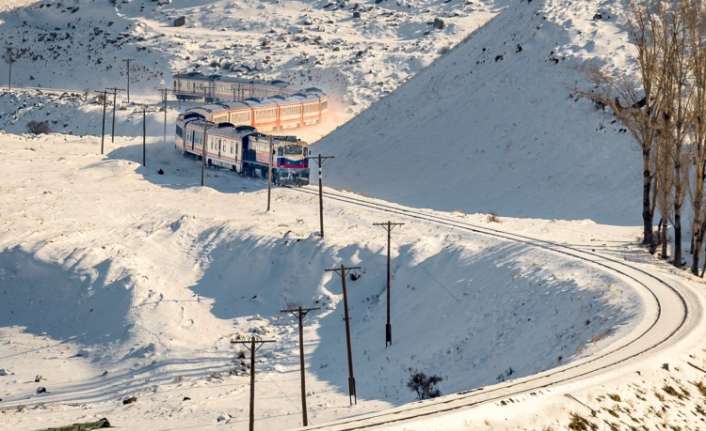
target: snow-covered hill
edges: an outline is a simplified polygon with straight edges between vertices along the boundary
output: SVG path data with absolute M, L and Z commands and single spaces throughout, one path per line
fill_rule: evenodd
M 339 123 L 391 91 L 487 20 L 489 14 L 483 2 L 411 0 L 351 2 L 347 0 L 321 1 L 218 0 L 214 1 L 178 0 L 167 2 L 143 0 L 75 0 L 67 1 L 44 0 L 20 5 L 0 14 L 0 34 L 5 44 L 26 50 L 15 66 L 16 85 L 79 89 L 125 86 L 125 58 L 134 58 L 131 76 L 135 92 L 153 94 L 162 81 L 170 87 L 172 72 L 198 69 L 205 73 L 230 74 L 252 78 L 278 78 L 290 81 L 296 86 L 319 86 L 331 94 Z M 185 25 L 174 27 L 174 20 L 185 18 Z M 0 76 L 6 77 L 6 64 L 0 64 Z
M 326 184 L 416 206 L 450 210 L 493 212 L 503 215 L 540 218 L 589 219 L 612 224 L 639 224 L 641 164 L 637 147 L 608 114 L 596 110 L 592 104 L 575 98 L 574 88 L 585 86 L 585 76 L 578 70 L 588 58 L 611 58 L 612 64 L 625 65 L 625 37 L 617 18 L 623 10 L 621 2 L 544 0 L 526 1 L 496 1 L 498 16 L 415 78 L 324 139 L 317 150 L 345 159 L 345 169 L 328 169 Z
M 214 425 L 218 416 L 242 428 L 247 410 L 247 369 L 232 340 L 253 334 L 277 340 L 275 347 L 262 350 L 258 364 L 262 405 L 257 419 L 263 429 L 278 430 L 298 425 L 297 331 L 293 320 L 278 312 L 291 304 L 322 307 L 307 318 L 306 341 L 311 419 L 320 422 L 414 400 L 405 384 L 413 369 L 443 376 L 442 392 L 447 393 L 525 375 L 577 359 L 605 347 L 634 328 L 642 314 L 642 302 L 624 280 L 601 269 L 522 244 L 448 230 L 443 227 L 412 220 L 395 234 L 393 347 L 384 348 L 385 297 L 384 234 L 373 225 L 382 214 L 340 203 L 327 203 L 327 235 L 324 242 L 317 237 L 316 197 L 275 188 L 272 213 L 263 212 L 266 192 L 260 182 L 213 169 L 207 173 L 208 188 L 198 187 L 198 163 L 151 138 L 146 168 L 140 167 L 139 139 L 120 138 L 105 159 L 97 153 L 98 137 L 45 136 L 33 139 L 0 134 L 0 168 L 7 176 L 0 188 L 0 296 L 0 368 L 9 369 L 9 375 L 0 377 L 0 407 L 46 404 L 39 416 L 20 409 L 6 410 L 2 417 L 16 429 L 34 429 L 107 412 L 113 422 L 129 428 L 153 428 L 167 420 L 183 425 Z M 352 333 L 360 402 L 353 408 L 347 407 L 340 281 L 323 269 L 340 263 L 360 265 L 364 269 L 349 280 Z M 583 234 L 575 235 L 573 224 L 502 219 L 504 228 L 553 233 L 587 243 L 610 230 L 587 222 Z M 129 394 L 138 396 L 137 404 L 126 409 L 119 401 Z M 615 229 L 610 236 L 629 240 L 633 230 Z M 495 223 L 481 214 L 462 218 L 480 224 Z M 38 385 L 47 388 L 47 394 L 35 394 Z

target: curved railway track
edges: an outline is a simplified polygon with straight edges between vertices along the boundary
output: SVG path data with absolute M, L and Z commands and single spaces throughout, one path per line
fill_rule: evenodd
M 328 191 L 323 194 L 327 199 L 455 229 L 524 244 L 587 262 L 631 280 L 635 285 L 647 291 L 652 301 L 653 312 L 638 326 L 637 335 L 628 336 L 608 346 L 592 356 L 530 376 L 491 386 L 457 393 L 437 399 L 413 403 L 393 408 L 355 416 L 320 425 L 310 426 L 305 430 L 344 431 L 385 427 L 402 422 L 407 422 L 469 408 L 485 403 L 523 394 L 600 374 L 667 345 L 685 328 L 692 312 L 684 293 L 667 281 L 623 260 L 568 245 L 486 227 L 421 210 L 411 209 Z M 295 192 L 318 196 L 318 191 L 306 188 L 287 188 Z

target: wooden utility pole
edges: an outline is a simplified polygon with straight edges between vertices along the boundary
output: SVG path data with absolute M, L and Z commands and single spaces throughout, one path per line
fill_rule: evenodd
M 324 160 L 333 159 L 336 157 L 334 156 L 324 156 L 320 154 L 316 156 L 310 156 L 306 159 L 316 159 L 318 163 L 318 176 L 319 198 L 319 204 L 320 226 L 320 235 L 322 239 L 324 236 L 324 229 L 323 206 L 322 179 L 322 172 L 323 164 Z
M 234 344 L 242 344 L 249 348 L 250 354 L 250 401 L 249 424 L 249 431 L 254 431 L 254 423 L 255 419 L 254 415 L 255 397 L 255 361 L 256 351 L 266 343 L 274 343 L 276 340 L 263 340 L 258 337 L 252 336 L 251 335 L 250 340 L 243 340 L 235 341 Z
M 387 285 L 386 283 L 387 291 L 387 308 L 386 331 L 385 329 L 386 337 L 386 348 L 392 344 L 391 329 L 391 261 L 391 232 L 395 227 L 404 225 L 404 223 L 394 223 L 390 221 L 383 223 L 373 223 L 373 225 L 383 227 L 387 232 Z
M 291 313 L 296 314 L 298 318 L 299 340 L 300 368 L 301 391 L 302 413 L 303 427 L 309 426 L 308 425 L 306 399 L 305 369 L 303 343 L 303 318 L 311 311 L 320 309 L 319 307 L 303 308 L 299 305 L 297 308 L 293 308 L 281 310 L 282 313 Z
M 101 137 L 101 155 L 105 154 L 104 153 L 104 146 L 105 124 L 105 120 L 107 104 L 107 95 L 110 93 L 107 91 L 95 91 L 102 96 L 103 102 L 102 120 Z
M 167 128 L 167 109 L 168 95 L 169 89 L 165 88 L 162 88 L 159 90 L 162 96 L 162 101 L 164 114 L 163 135 L 163 144 L 167 145 L 166 144 Z
M 143 167 L 146 167 L 146 111 L 147 107 L 146 105 L 142 105 L 143 111 L 143 163 L 142 161 Z
M 272 180 L 273 168 L 272 170 L 274 156 L 273 139 L 272 134 L 269 137 L 269 150 L 270 154 L 268 168 L 268 182 L 267 205 L 267 212 L 269 212 L 271 207 L 271 196 Z
M 112 92 L 113 96 L 112 121 L 111 134 L 111 143 L 114 143 L 115 129 L 116 108 L 117 98 L 117 93 L 120 91 L 126 91 L 123 89 L 116 88 L 112 87 L 114 88 L 107 88 L 106 91 Z
M 346 284 L 346 271 L 362 269 L 359 267 L 347 267 L 341 263 L 340 267 L 325 269 L 326 272 L 335 272 L 340 275 L 344 301 L 344 316 L 347 350 L 348 373 L 349 401 L 351 405 L 357 404 L 357 393 L 353 369 L 352 354 L 352 346 L 350 332 L 350 321 L 348 303 L 348 298 Z
M 127 84 L 126 88 L 127 90 L 127 102 L 129 105 L 130 101 L 130 63 L 135 60 L 128 58 L 126 59 L 121 60 L 126 63 Z
M 8 90 L 12 89 L 12 68 L 17 59 L 17 54 L 15 49 L 11 47 L 6 47 L 5 50 L 4 58 L 8 66 Z

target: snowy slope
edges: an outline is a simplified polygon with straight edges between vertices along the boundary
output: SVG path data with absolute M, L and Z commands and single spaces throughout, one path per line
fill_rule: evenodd
M 603 223 L 635 224 L 640 210 L 640 160 L 637 148 L 608 115 L 595 110 L 590 103 L 576 100 L 573 93 L 576 86 L 584 85 L 585 79 L 577 69 L 586 59 L 611 53 L 616 63 L 625 64 L 624 36 L 616 22 L 614 11 L 601 6 L 611 5 L 617 14 L 622 10 L 619 2 L 591 1 L 572 2 L 556 0 L 514 1 L 496 1 L 499 11 L 495 18 L 404 86 L 322 140 L 318 149 L 345 160 L 346 168 L 327 170 L 327 184 L 411 205 L 448 210 L 491 212 L 509 216 L 572 219 L 590 218 Z M 603 11 L 601 20 L 592 18 L 598 11 Z
M 14 83 L 23 86 L 46 86 L 81 90 L 126 85 L 124 58 L 134 58 L 131 74 L 133 92 L 155 95 L 162 82 L 170 87 L 172 72 L 191 70 L 255 78 L 288 80 L 296 87 L 320 86 L 332 96 L 331 129 L 391 91 L 487 20 L 490 15 L 482 2 L 411 0 L 353 2 L 310 0 L 300 1 L 234 0 L 175 0 L 169 4 L 146 0 L 118 0 L 114 6 L 106 0 L 74 0 L 67 2 L 43 0 L 29 4 L 19 4 L 4 13 L 0 8 L 0 35 L 7 44 L 27 50 L 15 66 Z M 173 27 L 174 19 L 185 17 L 185 26 Z M 0 62 L 0 77 L 6 78 L 6 65 Z M 444 26 L 433 27 L 434 19 L 440 19 Z
M 148 168 L 140 168 L 139 138 L 120 138 L 105 159 L 97 154 L 98 138 L 55 135 L 33 138 L 1 135 L 0 165 L 7 178 L 0 187 L 0 294 L 8 298 L 0 303 L 0 362 L 12 374 L 0 378 L 0 406 L 9 408 L 3 416 L 18 429 L 33 429 L 108 413 L 112 421 L 126 427 L 153 428 L 159 423 L 210 425 L 222 414 L 240 428 L 247 413 L 247 369 L 230 340 L 253 333 L 279 341 L 262 352 L 259 364 L 263 405 L 257 414 L 264 430 L 298 426 L 297 336 L 293 320 L 278 312 L 288 305 L 319 305 L 322 309 L 309 316 L 306 335 L 311 419 L 319 422 L 411 401 L 414 395 L 404 385 L 412 369 L 443 376 L 442 392 L 447 393 L 525 375 L 571 361 L 607 346 L 634 328 L 642 314 L 641 301 L 618 275 L 528 246 L 459 232 L 412 220 L 395 234 L 393 347 L 384 349 L 384 244 L 381 230 L 371 224 L 381 218 L 380 213 L 327 202 L 327 238 L 317 239 L 316 198 L 276 188 L 273 213 L 263 213 L 265 193 L 260 182 L 209 169 L 208 188 L 198 187 L 198 162 L 175 153 L 172 146 L 152 137 L 148 150 Z M 347 406 L 340 282 L 322 270 L 340 263 L 363 265 L 360 279 L 348 282 L 360 402 L 354 409 Z M 575 234 L 576 225 L 537 221 L 503 220 L 517 230 L 553 231 L 571 240 L 590 243 L 610 230 L 587 222 L 583 234 Z M 119 401 L 130 393 L 138 396 L 137 404 L 126 409 Z M 616 229 L 611 236 L 630 241 L 633 231 Z M 46 404 L 36 415 L 13 407 Z M 480 224 L 490 222 L 479 215 L 466 218 Z M 33 393 L 38 385 L 48 388 L 45 396 Z M 182 396 L 194 400 L 185 406 Z

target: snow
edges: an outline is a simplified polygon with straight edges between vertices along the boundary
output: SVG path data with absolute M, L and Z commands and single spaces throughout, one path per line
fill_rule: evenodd
M 549 219 L 591 219 L 602 223 L 626 225 L 634 224 L 641 207 L 640 181 L 641 169 L 638 148 L 609 116 L 599 112 L 588 102 L 578 101 L 574 93 L 578 83 L 585 80 L 578 69 L 584 59 L 564 53 L 572 46 L 575 50 L 603 24 L 591 19 L 600 2 L 519 1 L 500 1 L 495 4 L 501 9 L 495 18 L 402 87 L 323 139 L 315 150 L 346 159 L 348 169 L 326 171 L 328 185 L 418 207 L 475 212 L 495 212 L 500 215 Z
M 629 278 L 608 268 L 522 243 L 408 218 L 393 236 L 393 346 L 385 349 L 385 233 L 374 225 L 390 215 L 326 199 L 326 239 L 319 238 L 316 196 L 274 188 L 272 212 L 265 213 L 265 183 L 209 168 L 205 187 L 199 187 L 199 161 L 175 153 L 171 134 L 179 105 L 170 102 L 167 143 L 162 143 L 162 112 L 148 112 L 147 167 L 141 166 L 141 109 L 119 100 L 115 144 L 106 140 L 106 156 L 99 156 L 101 106 L 94 98 L 35 90 L 0 91 L 0 367 L 0 414 L 6 427 L 29 430 L 106 417 L 123 429 L 247 429 L 249 357 L 233 341 L 256 335 L 277 341 L 257 352 L 257 429 L 282 430 L 300 425 L 298 344 L 295 320 L 279 310 L 296 305 L 321 307 L 306 317 L 305 342 L 309 420 L 315 424 L 404 405 L 415 397 L 404 385 L 413 369 L 440 376 L 443 395 L 482 387 L 587 360 L 636 335 L 656 315 L 654 300 Z M 70 4 L 47 1 L 0 3 L 0 33 L 5 41 L 31 50 L 15 67 L 15 84 L 86 90 L 124 83 L 122 58 L 133 57 L 133 100 L 156 102 L 156 87 L 170 83 L 171 73 L 192 69 L 264 79 L 285 79 L 298 88 L 322 87 L 332 99 L 327 123 L 296 134 L 313 142 L 325 135 L 314 150 L 337 156 L 325 169 L 327 186 L 382 199 L 452 219 L 560 243 L 641 266 L 685 287 L 696 283 L 657 263 L 636 246 L 640 175 L 637 148 L 608 115 L 575 98 L 575 88 L 585 83 L 579 67 L 591 58 L 619 70 L 632 68 L 622 20 L 624 2 L 591 0 L 469 1 L 389 0 L 374 2 L 176 0 L 167 4 L 149 1 L 99 2 L 80 0 Z M 401 424 L 399 429 L 540 429 L 567 426 L 568 413 L 584 409 L 564 392 L 601 407 L 599 418 L 612 421 L 605 392 L 618 392 L 644 418 L 663 407 L 678 411 L 687 400 L 665 401 L 651 394 L 639 405 L 635 385 L 655 393 L 666 383 L 684 386 L 701 379 L 687 361 L 706 368 L 698 334 L 703 333 L 702 296 L 693 294 L 689 336 L 679 336 L 664 351 L 591 380 L 484 404 L 478 409 Z M 358 405 L 348 406 L 341 282 L 324 269 L 343 263 L 364 267 L 348 282 Z M 686 429 L 699 429 L 698 397 L 687 403 L 696 414 L 664 417 Z M 49 121 L 53 135 L 25 136 L 28 121 Z M 660 368 L 663 362 L 678 363 L 673 375 Z M 169 26 L 179 16 L 186 16 L 185 27 Z M 434 29 L 434 18 L 444 19 L 444 29 Z
M 2 382 L 0 407 L 43 405 L 41 416 L 5 409 L 7 421 L 21 430 L 74 421 L 79 408 L 83 415 L 106 415 L 121 426 L 155 426 L 167 416 L 181 425 L 208 425 L 224 412 L 241 421 L 247 413 L 247 377 L 231 339 L 255 333 L 278 343 L 262 351 L 257 367 L 263 382 L 259 415 L 265 428 L 276 429 L 298 425 L 297 335 L 293 320 L 277 311 L 292 304 L 315 305 L 323 309 L 308 316 L 306 332 L 310 417 L 317 422 L 412 401 L 414 395 L 404 387 L 411 368 L 443 376 L 442 391 L 448 393 L 529 374 L 590 355 L 630 332 L 641 316 L 641 300 L 619 276 L 525 245 L 460 233 L 426 223 L 410 223 L 395 233 L 394 264 L 393 347 L 384 349 L 384 245 L 382 231 L 373 225 L 381 216 L 372 211 L 327 202 L 327 240 L 317 239 L 316 198 L 275 188 L 273 213 L 265 214 L 263 183 L 218 170 L 208 170 L 207 188 L 198 187 L 198 162 L 175 152 L 172 143 L 161 144 L 159 135 L 148 145 L 148 168 L 141 167 L 139 138 L 120 138 L 104 159 L 97 154 L 98 138 L 53 135 L 31 138 L 3 134 L 2 167 L 7 179 L 2 186 L 0 237 L 3 294 L 13 299 L 2 303 L 3 342 L 0 352 L 15 376 Z M 353 408 L 347 407 L 340 281 L 322 270 L 340 263 L 363 265 L 360 280 L 349 281 L 352 333 L 360 402 Z M 34 375 L 41 374 L 48 394 L 35 395 Z M 126 408 L 118 401 L 133 393 L 139 400 Z M 544 222 L 502 221 L 530 227 Z M 184 410 L 182 396 L 191 396 L 190 408 Z M 429 325 L 442 317 L 447 325 Z M 150 416 L 154 408 L 165 413 Z

